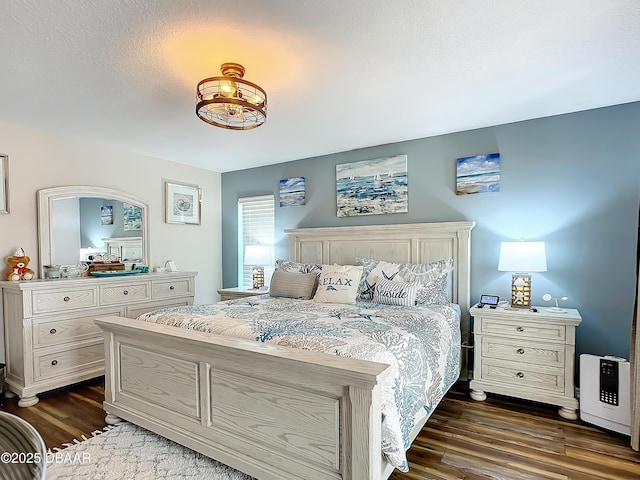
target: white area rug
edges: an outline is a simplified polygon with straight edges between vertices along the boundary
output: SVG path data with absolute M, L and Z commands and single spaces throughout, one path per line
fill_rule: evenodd
M 155 434 L 129 423 L 121 423 L 102 432 L 98 431 L 91 438 L 71 444 L 65 444 L 66 448 L 49 452 L 46 478 L 50 480 L 157 480 L 161 479 L 216 480 L 252 480 L 249 476 Z

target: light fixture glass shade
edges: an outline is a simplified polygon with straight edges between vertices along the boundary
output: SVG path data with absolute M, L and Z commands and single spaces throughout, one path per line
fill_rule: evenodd
M 267 112 L 267 96 L 265 91 L 259 86 L 242 78 L 246 69 L 241 65 L 234 63 L 223 63 L 220 68 L 223 76 L 206 78 L 198 83 L 196 95 L 197 96 L 196 113 L 200 119 L 210 124 L 223 128 L 237 130 L 246 130 L 255 128 L 265 123 Z
M 521 272 L 542 272 L 547 271 L 546 255 L 544 242 L 539 241 L 533 242 L 520 241 L 518 242 L 502 242 L 501 245 L 498 267 L 498 271 Z
M 272 263 L 271 247 L 267 245 L 250 245 L 245 247 L 244 260 L 244 265 L 261 266 L 268 265 Z

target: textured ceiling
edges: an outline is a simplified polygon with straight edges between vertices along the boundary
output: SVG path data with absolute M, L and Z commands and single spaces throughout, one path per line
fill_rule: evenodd
M 640 0 L 231 0 L 0 0 L 0 119 L 216 171 L 223 172 L 376 145 L 636 101 L 640 99 Z M 270 100 L 266 125 L 251 131 L 230 131 L 207 125 L 195 116 L 195 84 L 204 77 L 218 75 L 221 62 L 243 63 L 247 78 L 266 89 Z

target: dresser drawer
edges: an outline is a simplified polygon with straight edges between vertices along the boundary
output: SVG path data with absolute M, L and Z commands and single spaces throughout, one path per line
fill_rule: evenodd
M 95 343 L 97 344 L 83 346 L 69 349 L 54 353 L 43 354 L 39 353 L 34 353 L 34 379 L 36 381 L 67 374 L 71 372 L 75 373 L 81 370 L 104 366 L 104 347 L 103 343 Z
M 64 312 L 72 309 L 83 308 L 89 308 L 98 306 L 96 287 L 85 287 L 66 290 L 44 291 L 32 291 L 32 308 L 34 314 L 47 313 Z
M 548 344 L 523 340 L 489 336 L 482 336 L 482 358 L 502 359 L 511 362 L 517 362 L 563 368 L 565 361 L 565 346 L 562 344 Z
M 500 360 L 490 359 L 483 359 L 482 364 L 481 379 L 484 381 L 497 383 L 503 385 L 510 385 L 518 387 L 525 387 L 554 392 L 561 394 L 564 393 L 565 384 L 564 373 L 564 369 L 560 368 L 547 367 L 547 368 L 534 365 L 517 362 L 505 362 Z
M 152 298 L 165 298 L 175 296 L 193 295 L 192 287 L 192 283 L 189 279 L 186 278 L 182 279 L 178 279 L 171 281 L 152 281 Z
M 560 325 L 538 322 L 516 321 L 488 318 L 481 318 L 481 334 L 498 335 L 508 336 L 512 338 L 529 338 L 537 340 L 547 340 L 564 341 L 566 337 L 564 325 Z
M 100 286 L 100 301 L 102 305 L 122 304 L 124 302 L 129 302 L 150 299 L 149 284 L 145 282 L 144 283 L 126 284 L 110 286 Z
M 98 316 L 106 315 L 121 316 L 123 309 L 112 309 L 110 310 L 100 310 L 96 313 L 82 317 L 67 319 L 63 319 L 33 324 L 33 328 L 32 335 L 34 348 L 46 347 L 56 345 L 72 342 L 76 342 L 93 338 L 102 338 L 103 331 L 95 324 L 94 319 Z

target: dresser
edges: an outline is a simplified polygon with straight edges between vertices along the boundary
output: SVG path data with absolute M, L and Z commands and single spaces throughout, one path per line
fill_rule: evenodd
M 133 319 L 146 312 L 165 307 L 192 305 L 194 300 L 196 272 L 176 272 L 172 273 L 151 273 L 101 278 L 90 277 L 12 282 L 0 282 L 2 290 L 6 365 L 6 384 L 9 390 L 20 396 L 18 406 L 25 407 L 35 405 L 38 401 L 37 394 L 104 374 L 104 350 L 102 330 L 92 321 L 97 317 L 112 315 Z
M 575 340 L 575 329 L 581 322 L 581 316 L 576 309 L 566 309 L 562 312 L 554 312 L 545 307 L 534 307 L 535 312 L 528 309 L 480 308 L 476 305 L 469 310 L 473 318 L 474 357 L 473 378 L 470 383 L 471 397 L 479 402 L 485 400 L 488 392 L 560 406 L 559 415 L 564 418 L 573 420 L 577 419 L 578 402 L 575 397 L 574 386 Z

